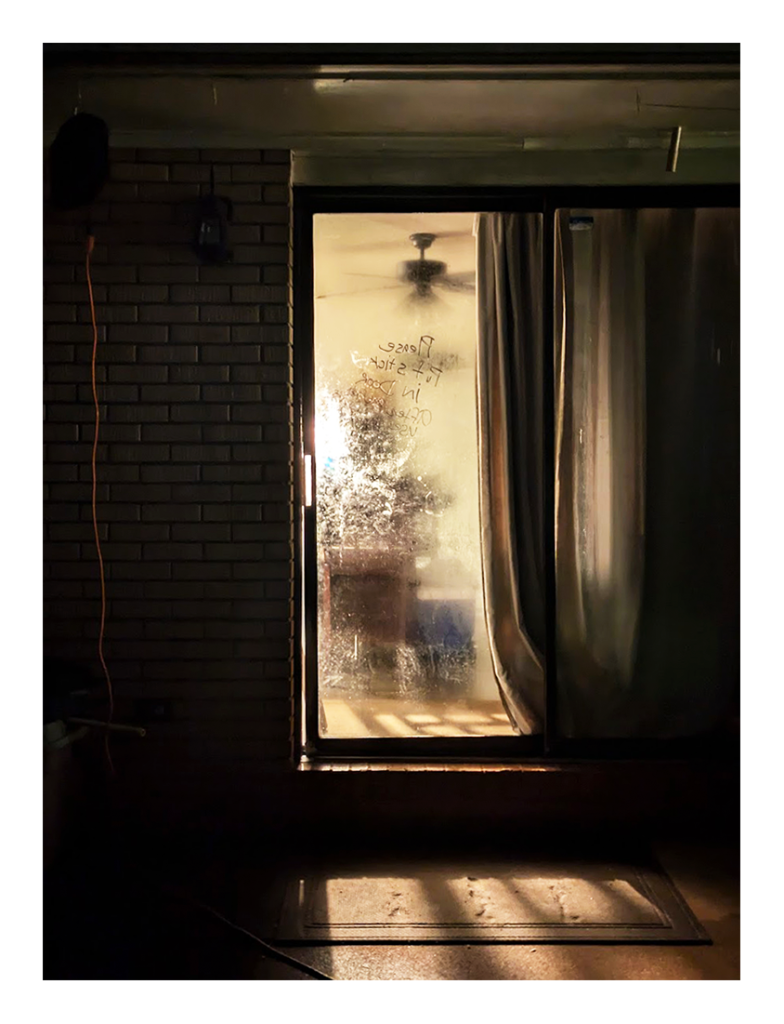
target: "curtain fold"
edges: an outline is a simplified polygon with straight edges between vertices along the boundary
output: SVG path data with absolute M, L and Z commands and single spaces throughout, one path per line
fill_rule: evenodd
M 542 215 L 488 213 L 477 215 L 477 298 L 479 350 L 477 367 L 480 506 L 484 602 L 489 642 L 497 683 L 512 723 L 523 734 L 541 731 L 544 713 L 544 565 L 542 509 L 543 466 L 542 397 Z
M 615 725 L 653 736 L 691 736 L 727 727 L 739 678 L 739 300 L 739 209 L 643 210 L 645 244 L 648 418 L 646 528 L 647 566 L 642 624 L 634 683 L 636 702 Z
M 644 251 L 638 211 L 627 210 L 572 216 L 564 210 L 556 218 L 556 562 L 559 725 L 567 735 L 601 734 L 614 707 L 628 690 L 634 674 L 641 613 L 645 560 L 645 473 L 646 439 Z
M 720 725 L 737 678 L 738 448 L 737 406 L 739 309 L 738 210 L 560 211 L 556 227 L 556 607 L 559 732 L 578 738 L 671 738 L 706 733 Z
M 570 738 L 666 738 L 695 736 L 723 726 L 739 697 L 739 211 L 704 209 L 558 211 L 555 226 L 555 523 L 543 524 L 542 279 L 542 218 L 534 214 L 481 214 L 477 218 L 479 468 L 485 613 L 495 674 L 510 719 L 522 733 L 540 731 L 544 714 L 544 528 L 555 529 L 558 732 Z

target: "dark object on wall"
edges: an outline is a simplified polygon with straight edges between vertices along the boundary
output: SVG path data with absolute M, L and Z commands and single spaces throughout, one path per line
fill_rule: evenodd
M 76 715 L 82 715 L 95 711 L 92 705 L 100 685 L 89 668 L 82 664 L 54 657 L 43 657 L 43 707 L 45 724 Z
M 89 204 L 98 196 L 108 177 L 109 169 L 109 128 L 102 119 L 86 113 L 77 113 L 63 124 L 50 148 L 51 168 L 51 198 L 54 205 L 61 209 L 76 209 Z
M 227 246 L 227 224 L 233 217 L 233 206 L 229 199 L 215 195 L 214 182 L 214 171 L 211 167 L 210 178 L 210 193 L 201 200 L 195 243 L 196 255 L 204 262 L 214 264 L 222 264 L 230 261 L 232 255 Z

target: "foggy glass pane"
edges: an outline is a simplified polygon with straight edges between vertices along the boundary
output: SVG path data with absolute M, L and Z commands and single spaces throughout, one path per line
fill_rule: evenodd
M 315 354 L 316 419 L 315 432 L 318 582 L 318 656 L 320 733 L 328 737 L 513 735 L 494 680 L 483 614 L 479 531 L 475 352 L 476 348 L 475 249 L 472 213 L 451 214 L 323 214 L 314 216 Z

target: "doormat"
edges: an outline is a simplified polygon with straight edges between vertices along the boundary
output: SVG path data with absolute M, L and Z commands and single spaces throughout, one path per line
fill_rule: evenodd
M 363 871 L 354 870 L 301 876 L 289 881 L 274 939 L 276 943 L 298 945 L 380 943 L 711 943 L 709 938 L 668 876 L 658 865 L 525 863 L 488 866 L 484 865 L 436 866 Z

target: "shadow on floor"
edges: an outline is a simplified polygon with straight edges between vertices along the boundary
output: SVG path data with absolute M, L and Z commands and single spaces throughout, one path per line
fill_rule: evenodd
M 357 865 L 395 856 L 433 863 L 456 850 L 450 839 L 447 851 L 432 840 L 394 844 L 358 843 L 308 851 L 286 848 L 279 842 L 201 839 L 164 846 L 152 843 L 132 849 L 124 842 L 94 836 L 69 851 L 46 875 L 44 886 L 44 975 L 45 979 L 176 980 L 311 980 L 302 971 L 279 961 L 250 939 L 181 897 L 189 895 L 255 932 L 254 923 L 276 914 L 284 895 L 286 873 L 296 866 L 305 868 L 329 859 Z M 446 946 L 366 945 L 286 948 L 285 953 L 339 980 L 474 979 L 731 979 L 739 977 L 739 913 L 737 848 L 671 840 L 656 849 L 665 866 L 714 942 L 708 947 L 579 946 L 564 945 Z M 629 836 L 603 836 L 603 845 L 615 855 L 629 847 Z M 560 857 L 571 847 L 571 856 L 580 859 L 574 839 L 566 835 L 552 839 Z M 484 845 L 488 857 L 500 854 L 500 840 Z M 520 837 L 511 840 L 516 857 L 520 855 Z M 481 845 L 473 844 L 472 856 L 482 855 Z M 546 849 L 538 844 L 537 857 Z

